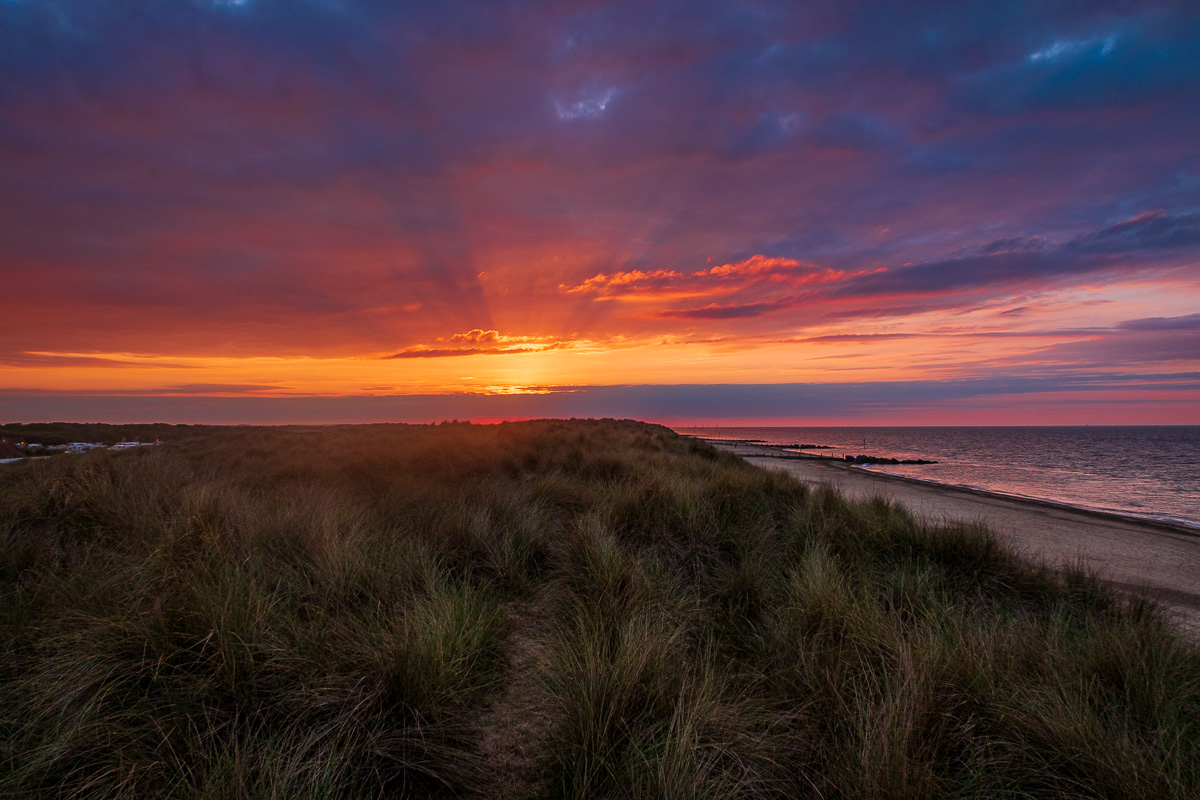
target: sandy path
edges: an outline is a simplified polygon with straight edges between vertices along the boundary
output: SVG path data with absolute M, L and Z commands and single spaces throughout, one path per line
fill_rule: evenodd
M 983 524 L 995 532 L 1007 545 L 1029 559 L 1055 566 L 1081 564 L 1118 588 L 1144 592 L 1169 610 L 1190 639 L 1200 642 L 1200 535 L 1170 526 L 1081 511 L 1046 503 L 1009 498 L 972 490 L 928 484 L 816 459 L 783 459 L 770 457 L 774 449 L 741 444 L 718 446 L 743 456 L 752 464 L 788 472 L 809 485 L 828 484 L 848 498 L 858 500 L 880 496 L 899 503 L 919 517 L 935 523 L 964 521 Z
M 492 785 L 487 797 L 508 798 L 544 796 L 548 790 L 542 757 L 550 731 L 553 700 L 539 683 L 538 668 L 547 657 L 548 648 L 538 635 L 548 628 L 546 610 L 539 605 L 528 602 L 512 602 L 505 608 L 510 628 L 508 666 L 502 695 L 482 716 L 478 723 L 482 732 L 479 751 L 492 776 Z

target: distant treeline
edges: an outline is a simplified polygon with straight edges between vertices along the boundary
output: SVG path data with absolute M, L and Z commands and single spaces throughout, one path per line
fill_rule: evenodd
M 152 442 L 156 440 L 167 441 L 178 441 L 200 436 L 235 433 L 241 431 L 262 430 L 262 427 L 174 424 L 119 424 L 52 422 L 47 423 L 11 423 L 0 425 L 0 439 L 48 446 L 84 442 L 112 445 L 124 441 Z M 279 426 L 271 429 L 283 432 L 298 432 L 336 429 L 341 426 Z M 388 426 L 407 427 L 402 423 L 388 424 Z M 360 428 L 373 426 L 355 426 Z
M 197 431 L 214 429 L 207 426 L 156 424 L 118 425 L 87 423 L 52 422 L 48 423 L 11 423 L 0 426 L 0 438 L 13 442 L 25 442 L 31 444 L 53 445 L 68 444 L 75 442 L 89 442 L 110 445 L 125 441 L 135 441 L 176 440 L 196 435 Z

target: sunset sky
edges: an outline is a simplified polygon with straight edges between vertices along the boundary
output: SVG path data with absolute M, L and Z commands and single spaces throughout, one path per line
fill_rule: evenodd
M 166 0 L 139 2 L 0 0 L 0 421 L 338 422 L 625 415 L 670 423 L 953 424 L 1200 423 L 1200 4 L 1193 2 L 357 2 L 353 0 Z

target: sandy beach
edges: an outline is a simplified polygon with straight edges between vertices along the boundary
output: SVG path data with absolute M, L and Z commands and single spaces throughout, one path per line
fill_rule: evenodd
M 1029 559 L 1053 566 L 1082 565 L 1119 589 L 1147 594 L 1167 609 L 1188 637 L 1200 643 L 1200 533 L 1181 527 L 1080 510 L 1045 502 L 1010 497 L 969 489 L 927 483 L 902 477 L 876 473 L 837 462 L 814 458 L 778 458 L 779 448 L 749 444 L 713 443 L 722 449 L 736 453 L 757 466 L 785 471 L 810 485 L 828 484 L 851 499 L 860 500 L 880 496 L 900 504 L 922 519 L 935 523 L 956 522 L 981 523 L 995 532 L 1007 545 Z

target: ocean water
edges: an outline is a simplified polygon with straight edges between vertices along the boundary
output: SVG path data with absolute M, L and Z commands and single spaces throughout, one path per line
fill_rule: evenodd
M 858 467 L 944 484 L 964 486 L 1010 495 L 1039 499 L 1085 508 L 1183 524 L 1200 529 L 1200 426 L 976 427 L 859 427 L 737 428 L 723 427 L 676 428 L 681 433 L 716 439 L 756 439 L 768 444 L 825 444 L 833 449 L 803 451 L 812 454 L 841 456 L 845 454 L 939 461 L 931 465 L 882 465 Z

